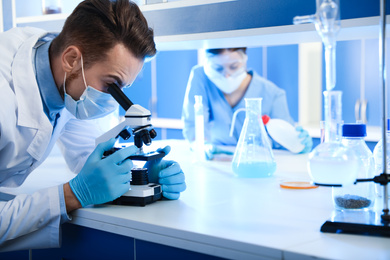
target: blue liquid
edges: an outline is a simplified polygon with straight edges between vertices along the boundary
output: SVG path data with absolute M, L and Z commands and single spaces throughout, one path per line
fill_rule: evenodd
M 268 177 L 272 176 L 276 169 L 276 162 L 251 162 L 249 163 L 241 163 L 238 165 L 235 163 L 232 164 L 233 171 L 237 177 L 250 178 L 261 178 Z

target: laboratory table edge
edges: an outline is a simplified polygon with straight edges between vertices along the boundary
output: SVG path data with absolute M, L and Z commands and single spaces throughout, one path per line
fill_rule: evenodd
M 235 177 L 231 168 L 231 156 L 222 156 L 213 161 L 196 161 L 186 142 L 182 140 L 154 141 L 149 150 L 171 145 L 173 151 L 165 158 L 179 162 L 185 174 L 187 187 L 178 200 L 160 200 L 142 207 L 104 204 L 80 209 L 73 212 L 71 221 L 63 226 L 63 247 L 81 257 L 88 257 L 92 250 L 101 253 L 96 259 L 104 259 L 105 247 L 110 248 L 119 256 L 115 259 L 147 259 L 154 255 L 164 259 L 216 259 L 221 258 L 238 259 L 390 259 L 390 239 L 381 237 L 324 233 L 320 232 L 321 225 L 329 219 L 334 210 L 331 188 L 322 187 L 298 190 L 280 188 L 280 182 L 288 180 L 310 180 L 307 168 L 308 154 L 294 154 L 281 150 L 273 150 L 278 168 L 272 177 L 264 178 L 241 178 Z M 66 181 L 74 176 L 67 168 L 60 154 L 54 152 L 26 181 L 22 186 L 16 189 L 0 189 L 3 194 L 30 193 L 42 187 L 42 177 L 46 180 L 44 185 L 48 186 Z M 60 253 L 60 249 L 46 249 L 44 250 L 33 250 L 32 257 Z M 101 241 L 91 245 L 95 241 Z

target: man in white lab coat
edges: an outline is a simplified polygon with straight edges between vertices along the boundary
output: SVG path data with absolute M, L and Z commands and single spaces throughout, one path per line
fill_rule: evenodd
M 128 190 L 131 170 L 133 163 L 126 158 L 136 151 L 136 146 L 130 146 L 102 159 L 103 152 L 111 148 L 116 140 L 112 139 L 95 147 L 95 138 L 100 135 L 91 119 L 101 117 L 115 110 L 117 103 L 107 92 L 108 85 L 114 83 L 121 87 L 130 86 L 142 68 L 145 58 L 154 56 L 156 52 L 153 34 L 139 8 L 133 3 L 126 0 L 111 1 L 107 0 L 88 0 L 80 3 L 66 21 L 63 29 L 58 36 L 33 28 L 14 28 L 0 35 L 0 187 L 16 187 L 22 184 L 28 175 L 44 161 L 56 142 L 59 146 L 70 169 L 77 174 L 75 178 L 65 184 L 38 191 L 31 195 L 19 195 L 9 201 L 0 201 L 0 251 L 54 247 L 60 246 L 60 225 L 69 220 L 68 212 L 92 204 L 100 204 L 114 200 Z M 184 174 L 176 162 L 163 160 L 147 164 L 150 177 L 163 185 L 163 196 L 169 199 L 178 199 L 181 192 L 185 190 Z

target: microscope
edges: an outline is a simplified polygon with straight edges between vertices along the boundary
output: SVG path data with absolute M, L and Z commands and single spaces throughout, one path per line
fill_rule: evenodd
M 116 83 L 114 83 L 109 85 L 108 91 L 126 112 L 124 121 L 96 139 L 96 145 L 103 142 L 107 141 L 111 138 L 128 140 L 133 133 L 134 139 L 134 143 L 139 149 L 136 155 L 131 155 L 128 159 L 146 161 L 157 159 L 162 157 L 166 154 L 156 152 L 144 153 L 143 150 L 143 144 L 149 146 L 151 142 L 157 135 L 156 131 L 152 128 L 150 111 L 137 104 L 133 104 L 129 98 L 125 95 Z M 108 151 L 103 155 L 107 156 L 122 148 L 114 147 L 112 150 Z
M 142 161 L 149 161 L 158 159 L 165 156 L 165 152 L 156 152 L 156 151 L 145 153 L 143 151 L 143 144 L 149 146 L 151 142 L 157 135 L 156 131 L 152 128 L 150 111 L 137 104 L 133 104 L 129 98 L 125 95 L 116 83 L 109 84 L 108 91 L 126 112 L 124 121 L 113 128 L 96 139 L 96 145 L 103 142 L 107 141 L 112 138 L 127 140 L 133 135 L 134 137 L 134 144 L 138 149 L 137 153 L 128 157 L 127 159 Z M 125 205 L 133 205 L 144 206 L 157 200 L 162 197 L 162 190 L 160 185 L 148 182 L 147 168 L 134 168 L 132 171 L 132 179 L 129 191 L 113 202 L 114 204 Z M 103 158 L 125 147 L 114 147 L 104 153 Z

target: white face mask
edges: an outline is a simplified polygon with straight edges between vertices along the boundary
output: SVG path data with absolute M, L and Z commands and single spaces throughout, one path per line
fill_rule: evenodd
M 205 73 L 210 80 L 223 92 L 227 94 L 230 94 L 239 88 L 240 85 L 247 75 L 247 73 L 245 69 L 241 70 L 236 74 L 226 78 L 225 76 L 218 72 L 209 65 L 205 65 L 204 68 Z
M 107 93 L 102 92 L 90 86 L 87 86 L 83 67 L 83 59 L 81 55 L 81 60 L 82 74 L 84 82 L 86 88 L 78 101 L 75 101 L 71 96 L 66 93 L 65 85 L 66 77 L 66 71 L 64 78 L 64 93 L 65 105 L 66 109 L 78 119 L 93 119 L 97 118 L 102 117 L 112 112 L 117 109 L 119 105 L 111 95 Z

